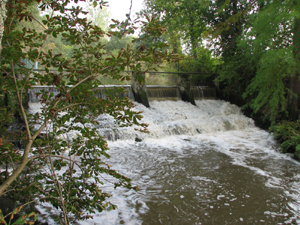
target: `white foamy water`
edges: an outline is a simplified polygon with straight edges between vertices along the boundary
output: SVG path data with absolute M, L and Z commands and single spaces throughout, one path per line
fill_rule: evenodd
M 140 104 L 136 105 L 136 110 L 145 112 L 142 122 L 148 123 L 150 134 L 145 134 L 134 131 L 134 127 L 122 128 L 117 131 L 112 130 L 115 126 L 112 118 L 103 115 L 98 119 L 101 123 L 98 128 L 101 133 L 110 139 L 109 143 L 111 159 L 107 161 L 114 169 L 133 179 L 133 184 L 139 186 L 140 191 L 134 191 L 123 188 L 114 189 L 112 184 L 107 183 L 102 188 L 114 196 L 108 200 L 119 206 L 117 210 L 106 212 L 96 213 L 93 219 L 77 222 L 84 225 L 105 224 L 254 224 L 300 224 L 299 220 L 300 200 L 300 164 L 289 157 L 279 152 L 277 146 L 270 133 L 255 127 L 253 120 L 242 115 L 239 108 L 226 102 L 217 100 L 196 101 L 197 107 L 181 101 L 174 101 L 150 102 L 151 108 L 147 108 Z M 144 140 L 141 142 L 135 142 L 136 136 Z M 32 104 L 31 110 L 38 109 L 37 105 Z

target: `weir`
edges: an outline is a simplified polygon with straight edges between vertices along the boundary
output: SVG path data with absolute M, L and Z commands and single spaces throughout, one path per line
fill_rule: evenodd
M 193 86 L 195 87 L 191 87 L 191 91 L 193 95 L 194 99 L 194 100 L 211 99 L 217 99 L 216 89 L 211 87 L 201 86 Z
M 170 100 L 175 101 L 182 100 L 182 96 L 177 86 L 170 86 L 150 85 L 146 85 L 146 92 L 148 100 L 151 101 L 157 100 L 158 101 Z M 109 93 L 113 91 L 113 89 L 118 88 L 125 88 L 125 94 L 119 94 L 119 97 L 127 97 L 133 101 L 137 101 L 133 93 L 131 85 L 106 85 L 104 86 L 99 86 L 95 93 L 97 97 L 105 99 Z M 215 88 L 204 86 L 199 86 L 195 87 L 191 87 L 191 91 L 194 99 L 196 100 L 207 99 L 217 99 L 216 90 Z M 28 90 L 28 102 L 33 103 L 38 103 L 41 97 L 36 94 L 44 91 L 51 93 L 55 96 L 59 94 L 59 91 L 53 86 L 33 86 L 32 89 Z
M 99 98 L 104 99 L 106 99 L 108 94 L 112 92 L 115 88 L 121 88 L 125 89 L 125 93 L 118 93 L 118 97 L 120 98 L 124 97 L 128 97 L 130 100 L 134 101 L 134 96 L 130 85 L 108 85 L 106 86 L 99 86 L 99 88 L 97 90 L 95 95 Z
M 181 99 L 181 97 L 177 86 L 163 86 L 153 85 L 149 85 L 148 87 L 147 85 L 147 90 L 146 90 L 149 101 L 158 100 L 158 101 L 171 100 L 176 101 Z

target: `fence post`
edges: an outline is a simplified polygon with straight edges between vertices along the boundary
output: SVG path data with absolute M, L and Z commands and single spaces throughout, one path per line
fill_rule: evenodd
M 142 104 L 147 107 L 150 107 L 146 90 L 145 75 L 145 73 L 140 73 L 132 72 L 132 82 L 131 84 L 134 97 L 137 102 Z
M 191 91 L 191 82 L 190 75 L 186 74 L 179 73 L 178 75 L 177 84 L 178 87 L 180 92 L 181 98 L 184 101 L 189 102 L 194 105 L 196 105 L 195 100 L 194 102 L 194 97 Z

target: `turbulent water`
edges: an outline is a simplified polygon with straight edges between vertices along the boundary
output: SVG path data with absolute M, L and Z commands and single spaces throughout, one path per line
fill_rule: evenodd
M 115 170 L 133 179 L 133 184 L 138 186 L 140 190 L 136 191 L 119 188 L 115 189 L 108 183 L 102 188 L 114 195 L 109 200 L 118 206 L 117 210 L 93 214 L 94 218 L 84 221 L 78 221 L 77 224 L 88 225 L 105 224 L 143 224 L 147 225 L 166 224 L 174 225 L 195 224 L 211 225 L 228 224 L 300 224 L 300 164 L 286 155 L 279 153 L 275 142 L 269 133 L 256 127 L 252 120 L 242 115 L 239 108 L 226 102 L 217 100 L 196 101 L 197 107 L 181 101 L 152 101 L 149 109 L 137 103 L 136 110 L 144 110 L 144 122 L 148 123 L 150 134 L 143 134 L 136 132 L 131 128 L 123 128 L 116 131 L 111 130 L 114 126 L 112 118 L 105 116 L 98 117 L 102 124 L 97 128 L 109 139 L 111 159 L 107 160 Z M 136 137 L 141 138 L 143 142 L 135 142 Z M 44 212 L 41 205 L 39 211 Z M 49 218 L 48 223 L 54 223 Z M 34 103 L 30 110 L 34 110 Z

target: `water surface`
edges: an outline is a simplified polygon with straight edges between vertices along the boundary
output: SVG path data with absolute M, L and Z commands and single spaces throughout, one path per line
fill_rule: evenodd
M 137 103 L 137 110 L 144 110 L 144 121 L 149 124 L 150 135 L 135 132 L 132 128 L 123 128 L 113 132 L 112 118 L 103 116 L 99 118 L 101 125 L 97 128 L 112 141 L 109 141 L 111 159 L 107 160 L 117 171 L 133 179 L 133 184 L 139 186 L 139 191 L 128 190 L 124 188 L 114 189 L 110 183 L 106 183 L 102 188 L 114 195 L 109 201 L 119 206 L 117 210 L 106 212 L 96 213 L 93 219 L 85 221 L 78 221 L 78 224 L 88 225 L 101 224 L 143 224 L 147 225 L 166 224 L 182 225 L 197 224 L 209 225 L 218 224 L 300 224 L 299 216 L 300 164 L 286 155 L 280 153 L 275 142 L 269 133 L 256 127 L 252 120 L 242 115 L 239 108 L 226 102 L 217 100 L 203 100 L 197 102 L 197 107 L 181 101 L 174 101 L 151 102 L 149 109 Z M 141 142 L 135 142 L 136 136 L 144 140 Z

